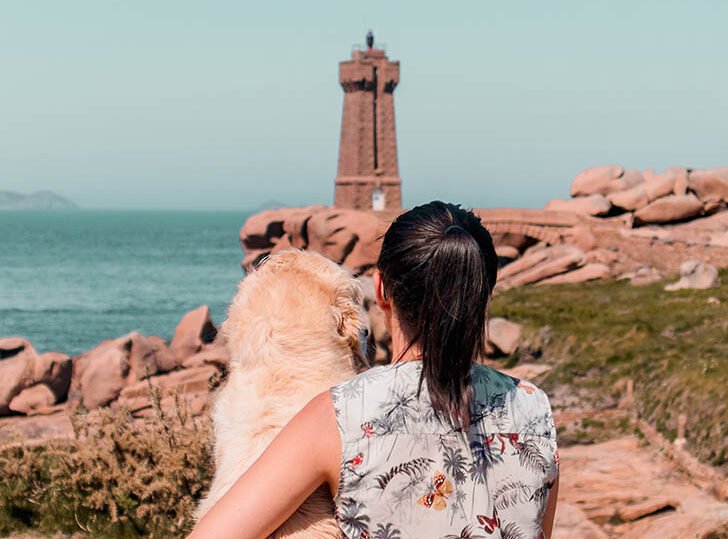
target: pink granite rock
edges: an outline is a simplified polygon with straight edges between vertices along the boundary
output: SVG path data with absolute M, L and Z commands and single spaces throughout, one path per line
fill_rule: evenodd
M 611 208 L 611 204 L 607 198 L 600 194 L 593 194 L 586 196 L 580 196 L 570 199 L 555 199 L 548 202 L 543 209 L 554 211 L 564 211 L 578 213 L 595 216 L 606 215 Z
M 590 263 L 580 268 L 539 281 L 537 285 L 572 283 L 579 283 L 593 280 L 604 279 L 610 277 L 611 273 L 610 267 L 606 264 L 594 263 Z
M 178 363 L 174 354 L 168 349 L 164 340 L 156 336 L 144 336 L 137 332 L 132 332 L 118 339 L 127 340 L 126 346 L 128 350 L 130 369 L 129 376 L 135 380 L 140 380 L 153 375 L 171 370 L 177 367 Z
M 66 399 L 70 385 L 73 367 L 72 359 L 68 355 L 58 352 L 48 352 L 38 356 L 33 365 L 32 382 L 36 384 L 44 384 L 54 393 L 57 402 L 61 402 Z
M 495 349 L 496 354 L 510 355 L 516 351 L 520 343 L 522 334 L 523 327 L 519 324 L 507 320 L 503 318 L 496 317 L 488 319 L 487 328 L 487 340 L 490 347 Z
M 245 269 L 249 270 L 263 258 L 272 252 L 283 248 L 290 247 L 306 248 L 308 242 L 307 237 L 307 220 L 316 212 L 326 208 L 323 206 L 309 206 L 298 208 L 286 208 L 269 210 L 252 215 L 245 222 L 240 232 L 240 242 L 246 254 L 242 264 Z
M 683 196 L 687 194 L 688 182 L 688 169 L 684 167 L 671 167 L 667 170 L 675 173 L 675 182 L 673 192 L 674 195 L 679 196 Z
M 179 365 L 188 357 L 200 351 L 203 345 L 214 341 L 218 331 L 210 318 L 209 306 L 203 305 L 195 309 L 186 313 L 176 327 L 174 335 L 170 343 L 169 349 L 176 358 Z
M 16 396 L 26 387 L 32 383 L 34 361 L 38 354 L 27 339 L 16 337 L 0 339 L 0 416 L 11 413 L 9 406 L 12 399 Z
M 611 193 L 607 196 L 608 201 L 614 206 L 629 211 L 633 211 L 647 205 L 650 200 L 645 184 L 643 183 L 628 189 L 623 190 Z
M 331 208 L 315 213 L 310 219 L 308 225 L 308 249 L 313 250 L 340 264 L 350 268 L 357 275 L 362 274 L 371 269 L 376 262 L 381 245 L 380 237 L 386 229 L 386 223 L 371 212 Z
M 74 369 L 70 393 L 75 403 L 79 403 L 89 410 L 104 406 L 117 398 L 126 384 L 130 369 L 129 355 L 131 344 L 131 340 L 124 338 L 103 341 L 100 345 L 76 358 L 74 362 Z
M 53 391 L 45 384 L 37 384 L 23 390 L 11 400 L 9 407 L 12 411 L 30 416 L 35 411 L 44 409 L 51 406 L 56 403 L 56 397 Z
M 227 364 L 230 359 L 230 353 L 227 347 L 224 343 L 219 343 L 215 342 L 208 345 L 203 346 L 202 350 L 184 360 L 182 364 L 183 368 L 187 368 L 198 367 L 208 365 L 213 365 L 221 367 Z
M 703 203 L 693 194 L 681 196 L 672 195 L 660 198 L 635 212 L 635 224 L 666 223 L 688 219 L 700 215 L 703 211 Z
M 647 195 L 648 201 L 651 201 L 674 193 L 675 185 L 677 178 L 677 173 L 673 170 L 668 170 L 664 172 L 647 178 L 643 187 Z
M 614 193 L 620 191 L 631 189 L 645 182 L 645 180 L 641 172 L 633 169 L 625 170 L 621 176 L 609 182 L 606 194 Z
M 149 399 L 151 395 L 150 386 L 159 389 L 161 397 L 172 395 L 176 392 L 180 394 L 208 391 L 210 379 L 218 374 L 218 370 L 214 366 L 204 365 L 171 372 L 157 376 L 128 385 L 120 391 L 120 398 L 127 399 L 143 398 Z
M 642 286 L 651 284 L 662 279 L 663 275 L 655 268 L 646 264 L 638 267 L 633 270 L 621 274 L 618 278 L 620 280 L 629 280 L 631 285 L 636 286 Z
M 519 257 L 520 253 L 517 248 L 510 245 L 496 245 L 496 253 L 499 257 L 504 258 L 515 259 Z
M 618 178 L 623 174 L 624 170 L 620 165 L 607 165 L 603 166 L 593 167 L 580 172 L 574 179 L 571 185 L 571 194 L 573 197 L 580 196 L 586 196 L 594 194 L 605 194 L 609 192 L 609 186 L 610 182 Z
M 542 249 L 531 254 L 525 254 L 519 259 L 504 267 L 501 276 L 506 273 L 505 277 L 500 280 L 498 286 L 503 289 L 534 283 L 542 280 L 577 268 L 584 264 L 585 258 L 584 251 L 573 245 L 564 244 Z
M 688 188 L 696 194 L 702 201 L 717 201 L 728 202 L 728 166 L 724 168 L 692 171 L 689 175 L 688 180 Z

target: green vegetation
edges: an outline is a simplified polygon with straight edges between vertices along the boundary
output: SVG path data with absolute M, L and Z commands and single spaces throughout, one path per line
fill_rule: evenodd
M 728 270 L 721 273 L 722 287 L 705 290 L 663 291 L 664 282 L 641 287 L 614 281 L 570 285 L 532 286 L 513 289 L 498 295 L 493 304 L 492 314 L 524 324 L 526 341 L 531 347 L 523 356 L 538 356 L 553 367 L 539 382 L 554 398 L 555 409 L 560 402 L 596 407 L 615 402 L 624 390 L 623 382 L 629 378 L 635 380 L 635 400 L 639 414 L 653 424 L 670 440 L 676 437 L 678 414 L 687 414 L 688 449 L 702 461 L 728 470 Z

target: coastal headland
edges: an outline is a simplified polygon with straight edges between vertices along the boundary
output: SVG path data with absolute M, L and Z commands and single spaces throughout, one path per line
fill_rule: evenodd
M 725 516 L 727 450 L 725 432 L 728 411 L 717 403 L 725 400 L 728 317 L 728 215 L 725 190 L 702 191 L 698 178 L 710 177 L 721 190 L 728 182 L 723 168 L 713 171 L 684 171 L 684 194 L 674 194 L 679 176 L 667 173 L 672 190 L 632 211 L 610 202 L 626 190 L 620 176 L 606 180 L 602 193 L 578 194 L 568 201 L 550 202 L 545 209 L 476 209 L 495 239 L 501 266 L 490 325 L 487 363 L 538 383 L 551 393 L 565 462 L 579 463 L 563 489 L 559 537 L 652 537 L 653 530 L 702 529 L 708 536 L 728 523 Z M 11 497 L 0 491 L 12 507 L 26 507 L 30 520 L 51 518 L 41 505 L 37 518 L 24 501 L 42 491 L 60 489 L 58 476 L 45 477 L 45 465 L 65 465 L 84 454 L 83 469 L 108 470 L 111 492 L 130 480 L 122 462 L 109 469 L 106 450 L 140 428 L 150 444 L 159 443 L 187 462 L 195 479 L 178 475 L 150 454 L 147 473 L 164 481 L 164 500 L 175 499 L 184 484 L 193 498 L 205 489 L 210 406 L 217 387 L 224 382 L 229 353 L 205 305 L 183 315 L 170 340 L 135 332 L 103 342 L 93 349 L 72 358 L 61 352 L 38 353 L 22 336 L 0 339 L 0 436 L 2 466 L 18 467 Z M 370 329 L 371 362 L 389 362 L 389 336 L 374 301 L 371 278 L 383 231 L 400 212 L 312 206 L 269 210 L 251 216 L 241 227 L 242 265 L 249 272 L 269 254 L 285 248 L 312 249 L 349 268 L 363 286 Z M 120 502 L 111 497 L 84 522 L 114 530 L 120 525 L 106 517 Z M 609 478 L 584 460 L 586 448 L 613 456 Z M 88 484 L 72 483 L 76 503 L 87 504 L 96 476 Z M 172 513 L 187 526 L 192 505 L 186 502 Z M 137 501 L 129 511 L 159 509 L 157 501 Z M 43 522 L 42 529 L 63 530 L 69 521 L 60 517 L 63 524 Z M 585 174 L 602 178 L 604 167 L 578 175 L 571 190 Z M 649 188 L 655 180 L 647 173 L 636 187 Z M 642 474 L 640 487 L 625 487 L 634 474 Z M 650 204 L 664 212 L 644 220 Z M 47 462 L 39 468 L 19 466 L 19 462 Z M 651 447 L 640 446 L 633 433 L 649 441 Z M 16 529 L 23 520 L 12 517 L 8 529 Z M 177 530 L 165 516 L 161 526 Z M 594 213 L 592 202 L 608 208 Z M 635 463 L 652 462 L 648 470 Z

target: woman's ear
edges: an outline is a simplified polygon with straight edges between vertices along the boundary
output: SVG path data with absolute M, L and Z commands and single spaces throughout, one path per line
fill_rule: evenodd
M 382 276 L 379 270 L 375 269 L 373 273 L 373 280 L 375 295 L 376 302 L 380 309 L 384 312 L 391 311 L 391 304 L 390 300 L 386 296 Z

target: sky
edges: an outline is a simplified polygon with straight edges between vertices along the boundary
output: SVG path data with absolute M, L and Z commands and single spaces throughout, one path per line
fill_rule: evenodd
M 538 1 L 254 1 L 200 1 L 4 0 L 0 4 L 0 190 L 31 191 L 49 188 L 87 208 L 248 209 L 273 201 L 288 205 L 332 203 L 343 94 L 338 82 L 338 66 L 371 28 L 391 59 L 401 61 L 401 81 L 395 92 L 396 120 L 404 205 L 408 207 L 437 198 L 473 207 L 542 207 L 550 198 L 567 197 L 571 178 L 585 167 L 612 163 L 642 169 L 681 165 L 699 168 L 728 165 L 728 42 L 726 38 L 728 3 L 720 0 Z

